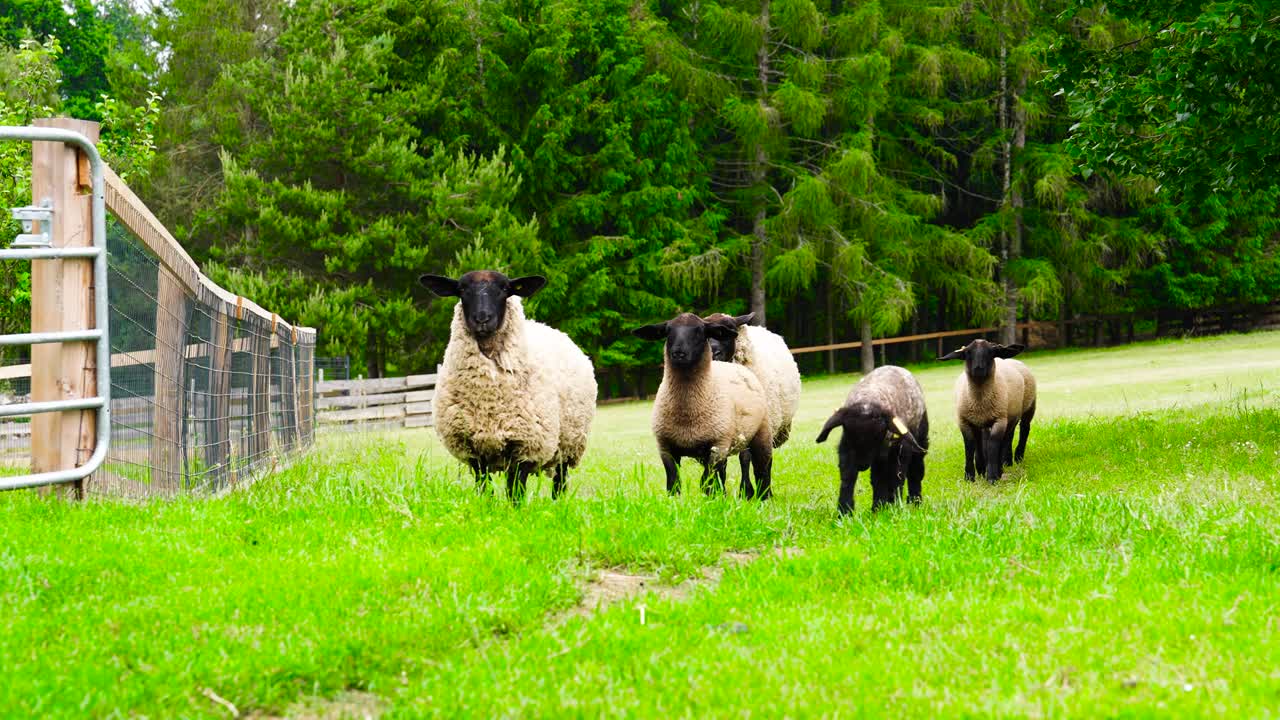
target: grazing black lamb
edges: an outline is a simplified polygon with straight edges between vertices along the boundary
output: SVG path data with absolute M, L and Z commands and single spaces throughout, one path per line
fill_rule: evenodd
M 839 447 L 840 484 L 838 510 L 840 514 L 848 514 L 854 509 L 854 491 L 858 473 L 870 467 L 873 492 L 873 510 L 896 502 L 906 481 L 909 502 L 919 503 L 928 441 L 928 421 L 923 389 L 909 371 L 897 366 L 883 366 L 866 375 L 849 393 L 844 404 L 827 421 L 816 441 L 821 444 L 836 426 L 844 428 Z

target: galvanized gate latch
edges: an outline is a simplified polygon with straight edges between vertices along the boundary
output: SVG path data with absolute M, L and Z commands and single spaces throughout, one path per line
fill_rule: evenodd
M 52 226 L 53 206 L 51 198 L 45 198 L 39 206 L 28 206 L 11 209 L 13 219 L 21 221 L 24 232 L 16 236 L 12 247 L 51 247 L 52 243 L 51 230 Z M 35 222 L 39 223 L 38 233 L 32 233 L 33 226 Z

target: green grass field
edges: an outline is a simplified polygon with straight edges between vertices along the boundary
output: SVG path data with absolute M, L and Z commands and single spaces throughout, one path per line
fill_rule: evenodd
M 643 402 L 600 409 L 585 465 L 570 479 L 571 497 L 552 503 L 545 478 L 522 509 L 475 493 L 468 477 L 427 432 L 328 437 L 308 458 L 246 490 L 213 500 L 70 504 L 19 492 L 0 496 L 1 715 L 43 717 L 232 717 L 364 717 L 596 717 L 1280 717 L 1280 333 L 1025 355 L 1040 382 L 1040 408 L 1025 461 L 996 487 L 965 483 L 950 391 L 959 364 L 921 367 L 933 428 L 922 506 L 871 514 L 868 480 L 860 481 L 855 515 L 837 519 L 835 446 L 811 441 L 857 376 L 818 379 L 806 384 L 797 430 L 775 457 L 775 498 L 764 505 L 694 493 L 667 498 Z M 646 576 L 647 591 L 594 609 L 579 603 L 619 594 L 591 583 L 601 571 Z M 697 466 L 685 463 L 685 488 L 696 488 Z

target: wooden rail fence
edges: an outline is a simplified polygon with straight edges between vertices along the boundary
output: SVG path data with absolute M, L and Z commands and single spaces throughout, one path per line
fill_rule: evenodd
M 317 382 L 315 388 L 317 421 L 323 426 L 368 425 L 381 428 L 392 427 L 418 428 L 432 426 L 432 401 L 434 397 L 437 374 L 423 374 L 404 377 L 324 381 Z

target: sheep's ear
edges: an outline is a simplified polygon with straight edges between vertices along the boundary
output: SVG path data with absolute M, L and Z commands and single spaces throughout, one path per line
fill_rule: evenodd
M 665 340 L 668 334 L 668 323 L 664 322 L 643 326 L 633 330 L 633 334 L 641 339 L 657 341 L 658 340 Z
M 736 325 L 740 327 L 748 324 L 755 318 L 755 313 L 750 313 L 734 317 L 733 320 Z
M 710 338 L 722 341 L 730 341 L 737 337 L 738 331 L 737 327 L 731 328 L 718 324 L 706 324 L 705 329 L 706 335 Z
M 967 346 L 963 346 L 938 358 L 939 361 L 953 360 L 962 358 L 967 349 Z
M 546 277 L 533 275 L 513 279 L 509 281 L 509 288 L 510 294 L 523 297 L 529 297 L 533 295 L 543 288 L 547 282 Z
M 822 443 L 826 441 L 831 431 L 838 426 L 842 426 L 845 419 L 845 408 L 840 408 L 831 416 L 823 427 L 819 435 L 814 442 L 818 443 Z
M 1021 344 L 1011 344 L 1006 346 L 1002 345 L 995 346 L 994 356 L 1000 358 L 1011 358 L 1022 352 L 1026 348 Z
M 424 274 L 419 277 L 419 283 L 439 297 L 459 296 L 459 284 L 457 280 L 442 276 L 428 274 Z

